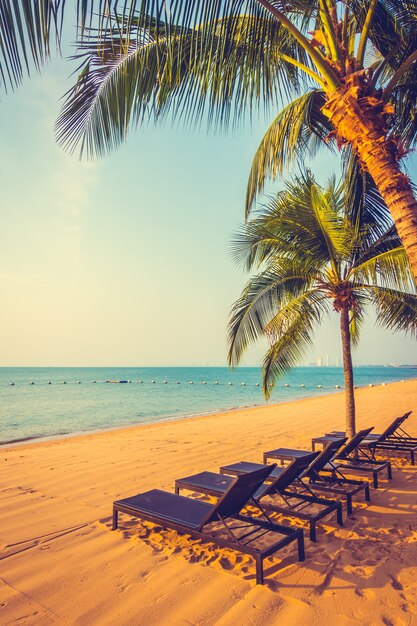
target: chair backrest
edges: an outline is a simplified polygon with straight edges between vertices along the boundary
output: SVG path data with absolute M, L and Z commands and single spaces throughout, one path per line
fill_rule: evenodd
M 389 437 L 393 436 L 398 427 L 404 422 L 407 418 L 409 414 L 406 413 L 405 415 L 395 418 L 392 422 L 379 437 L 378 442 L 382 442 Z
M 225 518 L 235 515 L 240 511 L 262 484 L 276 466 L 276 464 L 272 464 L 264 467 L 258 470 L 241 475 L 235 478 L 221 498 L 217 502 L 201 524 L 199 528 L 210 522 L 215 521 L 218 517 Z
M 357 432 L 343 447 L 338 453 L 336 457 L 338 459 L 344 459 L 348 457 L 359 445 L 362 441 L 362 440 L 366 438 L 373 429 L 373 427 L 371 427 Z
M 324 468 L 326 464 L 334 458 L 347 439 L 345 436 L 344 438 L 336 439 L 330 442 L 318 455 L 304 472 L 304 476 L 314 477 Z
M 295 458 L 284 470 L 282 473 L 269 483 L 264 484 L 256 495 L 257 499 L 261 497 L 285 490 L 288 487 L 299 477 L 319 454 L 319 452 L 311 452 L 300 458 Z
M 400 428 L 405 420 L 411 415 L 412 411 L 409 411 L 399 418 L 397 418 L 397 422 L 395 430 L 391 433 L 390 437 L 401 437 L 405 434 L 406 436 L 411 437 L 401 428 Z M 397 429 L 401 429 L 399 433 L 395 433 Z

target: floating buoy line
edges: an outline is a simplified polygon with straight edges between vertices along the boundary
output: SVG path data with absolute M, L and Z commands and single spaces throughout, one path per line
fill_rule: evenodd
M 181 385 L 183 381 L 170 381 L 166 379 L 159 381 L 154 379 L 147 381 L 140 379 L 135 380 L 125 379 L 108 379 L 100 381 L 98 380 L 86 381 L 92 384 L 144 384 Z M 82 380 L 70 381 L 62 380 L 64 381 L 51 381 L 41 382 L 31 381 L 19 383 L 13 382 L 2 384 L 0 386 L 32 386 L 55 385 L 60 384 L 67 385 L 80 385 L 87 382 Z M 280 383 L 275 385 L 275 389 L 294 389 L 298 388 L 307 389 L 339 389 L 344 388 L 340 385 L 333 385 L 327 386 L 320 384 L 316 384 L 307 385 L 303 383 L 299 384 Z M 226 386 L 230 387 L 239 383 L 230 382 L 221 382 L 217 380 L 213 381 L 195 381 L 189 380 L 187 385 L 203 385 Z M 259 382 L 253 383 L 242 381 L 239 386 L 246 387 L 259 387 L 262 385 Z M 388 383 L 384 382 L 379 384 L 384 386 Z M 369 387 L 375 386 L 375 384 L 370 383 Z M 271 382 L 270 387 L 274 386 Z

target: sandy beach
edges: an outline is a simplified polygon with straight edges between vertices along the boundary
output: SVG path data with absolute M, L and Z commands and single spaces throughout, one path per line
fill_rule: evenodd
M 112 501 L 156 487 L 173 491 L 174 479 L 204 470 L 218 471 L 220 464 L 242 460 L 262 461 L 262 451 L 282 446 L 309 448 L 312 437 L 344 425 L 344 397 L 341 392 L 329 396 L 131 428 L 1 449 L 0 491 L 0 623 L 5 624 L 50 624 L 107 625 L 148 624 L 199 625 L 274 624 L 307 626 L 332 623 L 338 626 L 368 625 L 399 626 L 417 624 L 417 468 L 404 459 L 393 460 L 394 478 L 390 483 L 383 479 L 370 504 L 355 502 L 354 514 L 341 529 L 331 516 L 318 526 L 318 544 L 306 540 L 306 562 L 297 563 L 295 550 L 290 546 L 265 563 L 266 585 L 255 585 L 252 558 L 205 544 L 121 515 L 119 531 L 110 532 Z M 417 437 L 417 380 L 357 390 L 357 427 L 373 425 L 378 433 L 396 416 L 412 409 L 407 429 Z

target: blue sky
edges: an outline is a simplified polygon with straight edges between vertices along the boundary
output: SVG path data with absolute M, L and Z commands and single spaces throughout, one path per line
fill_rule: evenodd
M 3 96 L 0 106 L 2 194 L 0 264 L 1 305 L 0 309 L 1 365 L 123 365 L 222 365 L 226 363 L 226 324 L 230 307 L 248 277 L 232 263 L 229 240 L 243 218 L 243 202 L 250 161 L 267 125 L 265 118 L 229 134 L 207 134 L 203 127 L 198 133 L 171 127 L 168 122 L 156 128 L 150 126 L 132 133 L 126 145 L 102 162 L 86 163 L 64 153 L 54 142 L 53 125 L 59 109 L 59 99 L 66 88 L 70 65 L 57 59 L 40 75 L 33 75 L 16 93 Z M 362 342 L 354 354 L 356 363 L 417 362 L 414 340 L 375 329 L 372 316 L 364 329 Z M 317 332 L 315 347 L 304 362 L 315 361 L 319 355 L 329 355 L 333 363 L 340 354 L 336 315 Z M 338 162 L 324 152 L 315 162 L 315 170 L 322 180 Z M 260 362 L 263 344 L 249 352 L 244 363 L 252 365 Z

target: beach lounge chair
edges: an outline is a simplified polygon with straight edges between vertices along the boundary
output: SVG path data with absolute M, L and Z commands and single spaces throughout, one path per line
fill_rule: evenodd
M 417 451 L 417 439 L 408 436 L 408 438 L 402 435 L 405 431 L 402 426 L 404 422 L 412 412 L 408 412 L 402 416 L 395 419 L 382 434 L 371 435 L 360 443 L 359 449 L 366 450 L 370 453 L 372 459 L 375 460 L 375 456 L 377 452 L 381 452 L 390 456 L 390 453 L 395 453 L 400 456 L 409 457 L 412 465 L 415 465 L 415 458 Z M 337 432 L 329 434 L 336 436 Z
M 324 472 L 327 468 L 332 473 L 339 468 L 342 472 L 345 469 L 352 473 L 365 473 L 372 474 L 374 488 L 378 488 L 378 474 L 382 471 L 387 471 L 387 479 L 392 480 L 392 474 L 391 463 L 388 461 L 380 461 L 373 459 L 371 455 L 368 451 L 359 448 L 360 444 L 369 437 L 373 427 L 359 431 L 341 448 L 328 468 L 324 467 Z M 312 439 L 312 448 L 315 449 L 316 444 L 320 444 L 324 446 L 337 437 L 330 435 L 326 435 L 322 437 L 317 437 Z
M 254 498 L 258 506 L 266 510 L 280 513 L 309 522 L 310 539 L 316 542 L 316 525 L 319 520 L 335 512 L 339 525 L 343 526 L 342 506 L 340 502 L 320 498 L 309 489 L 299 478 L 318 454 L 310 452 L 293 460 L 288 466 L 280 468 L 275 467 L 267 477 L 265 482 L 254 494 Z M 175 485 L 175 492 L 178 493 L 182 489 L 219 497 L 227 490 L 234 479 L 230 474 L 234 476 L 242 476 L 269 466 L 261 464 L 246 462 L 240 462 L 220 468 L 220 474 L 209 472 L 204 472 L 176 480 Z M 296 485 L 296 489 L 289 488 Z
M 417 442 L 417 438 L 412 437 L 404 430 L 403 426 L 404 422 L 408 419 L 412 412 L 410 411 L 403 415 L 395 418 L 382 433 L 370 433 L 366 438 L 375 441 L 381 438 L 385 440 L 393 440 L 401 441 L 403 440 L 412 443 Z M 345 431 L 334 431 L 326 434 L 330 436 L 345 436 Z
M 253 497 L 264 481 L 274 468 L 267 467 L 243 476 L 238 477 L 231 481 L 229 486 L 216 503 L 212 504 L 156 489 L 113 502 L 113 530 L 118 528 L 118 514 L 123 513 L 143 519 L 214 544 L 251 555 L 256 561 L 256 582 L 262 585 L 264 580 L 263 567 L 263 560 L 294 541 L 298 542 L 298 561 L 304 561 L 304 545 L 303 530 L 292 528 L 272 522 Z M 248 517 L 239 513 L 249 501 L 260 510 L 264 519 Z
M 361 492 L 364 492 L 365 501 L 370 501 L 370 491 L 368 482 L 349 479 L 339 470 L 335 471 L 329 477 L 328 473 L 329 464 L 333 461 L 346 441 L 346 437 L 338 439 L 332 439 L 327 445 L 312 462 L 300 478 L 309 480 L 310 489 L 330 493 L 345 497 L 347 510 L 348 515 L 352 514 L 353 508 L 352 506 L 353 496 Z M 307 451 L 292 449 L 281 448 L 264 453 L 264 463 L 270 458 L 276 459 L 287 459 L 300 454 L 305 454 Z M 322 471 L 327 472 L 322 475 Z

